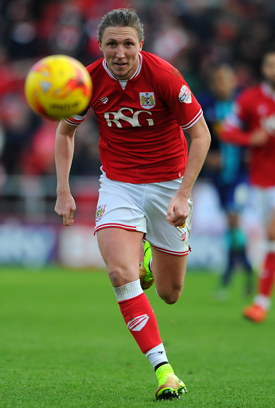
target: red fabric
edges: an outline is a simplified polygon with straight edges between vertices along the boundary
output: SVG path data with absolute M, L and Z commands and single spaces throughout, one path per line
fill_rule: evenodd
M 249 146 L 250 144 L 250 134 L 241 130 L 234 128 L 234 132 L 233 130 L 233 126 L 227 126 L 223 132 L 222 131 L 221 139 L 225 142 L 236 144 L 242 146 Z
M 43 124 L 34 135 L 33 142 L 31 148 L 23 154 L 21 164 L 24 173 L 29 175 L 54 173 L 53 172 L 55 168 L 54 163 L 55 132 L 56 130 L 56 122 L 48 120 L 45 120 Z
M 268 253 L 265 260 L 264 268 L 261 275 L 259 279 L 258 288 L 258 293 L 265 296 L 270 297 L 271 297 L 272 291 L 274 285 L 275 277 L 275 253 Z
M 134 183 L 149 183 L 176 179 L 183 176 L 187 160 L 188 150 L 187 143 L 182 129 L 189 129 L 202 115 L 201 107 L 189 89 L 184 79 L 177 69 L 157 56 L 143 51 L 139 55 L 140 66 L 135 75 L 128 81 L 124 91 L 119 82 L 108 69 L 104 57 L 87 67 L 93 82 L 93 94 L 90 107 L 94 110 L 98 121 L 100 138 L 99 147 L 102 164 L 108 178 L 118 181 Z M 84 114 L 76 117 L 67 119 L 67 123 L 77 126 L 84 118 Z
M 159 332 L 157 323 L 156 318 L 149 302 L 145 294 L 143 293 L 138 296 L 125 301 L 119 302 L 120 309 L 125 321 L 127 326 L 141 350 L 144 354 L 153 348 L 162 343 Z
M 239 144 L 245 146 L 250 144 L 249 140 L 252 132 L 260 128 L 264 128 L 269 133 L 270 137 L 264 146 L 250 146 L 250 157 L 249 170 L 251 183 L 256 186 L 263 187 L 268 187 L 275 186 L 274 159 L 275 155 L 275 93 L 269 88 L 267 84 L 262 84 L 246 90 L 240 95 L 236 102 L 235 108 L 233 113 L 229 115 L 225 122 L 224 130 L 221 135 L 221 139 L 226 142 Z

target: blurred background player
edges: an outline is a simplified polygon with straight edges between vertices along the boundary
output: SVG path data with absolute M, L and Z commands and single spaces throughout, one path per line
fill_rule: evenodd
M 203 169 L 203 175 L 212 181 L 219 195 L 220 203 L 226 214 L 227 218 L 228 229 L 226 233 L 226 244 L 228 252 L 227 264 L 221 278 L 221 288 L 214 295 L 220 300 L 224 300 L 227 294 L 223 291 L 229 284 L 236 265 L 241 266 L 246 273 L 247 277 L 245 288 L 245 293 L 250 293 L 252 289 L 252 268 L 248 259 L 246 251 L 246 235 L 240 227 L 240 212 L 243 206 L 243 200 L 239 198 L 246 189 L 247 185 L 247 160 L 246 149 L 232 144 L 224 143 L 220 140 L 220 135 L 222 128 L 222 122 L 231 110 L 233 102 L 235 99 L 238 91 L 236 77 L 234 71 L 230 65 L 224 63 L 220 64 L 211 65 L 208 69 L 206 77 L 206 85 L 209 89 L 197 98 L 201 105 L 212 137 L 211 146 L 206 159 Z
M 252 305 L 245 308 L 243 312 L 244 316 L 255 322 L 262 322 L 266 317 L 271 304 L 271 296 L 274 283 L 275 273 L 275 47 L 266 51 L 263 56 L 261 67 L 264 80 L 259 85 L 253 86 L 241 93 L 238 97 L 233 111 L 228 117 L 225 122 L 225 128 L 222 135 L 224 141 L 250 147 L 250 154 L 249 171 L 251 183 L 254 187 L 257 204 L 259 210 L 262 214 L 265 228 L 266 242 L 266 251 L 263 268 L 258 281 L 258 291 L 256 296 Z
M 191 190 L 205 159 L 210 143 L 210 135 L 200 106 L 179 71 L 167 62 L 153 54 L 143 51 L 143 27 L 134 9 L 117 9 L 108 13 L 103 17 L 98 29 L 98 45 L 104 56 L 87 67 L 94 85 L 93 94 L 90 105 L 96 115 L 99 127 L 100 140 L 99 144 L 102 167 L 98 203 L 95 220 L 98 243 L 103 258 L 107 266 L 108 272 L 122 315 L 129 330 L 143 353 L 148 358 L 155 370 L 158 382 L 156 399 L 171 399 L 186 391 L 184 383 L 177 377 L 168 361 L 165 349 L 161 339 L 155 315 L 142 288 L 139 277 L 140 250 L 144 235 L 151 245 L 154 263 L 153 270 L 147 268 L 148 276 L 144 280 L 154 279 L 158 295 L 168 304 L 175 303 L 181 295 L 186 267 L 192 216 Z M 60 122 L 56 135 L 57 199 L 55 210 L 63 219 L 63 225 L 72 226 L 76 205 L 69 188 L 69 176 L 74 150 L 74 138 L 76 127 L 86 118 L 84 113 Z M 191 139 L 189 154 L 183 130 L 187 128 Z

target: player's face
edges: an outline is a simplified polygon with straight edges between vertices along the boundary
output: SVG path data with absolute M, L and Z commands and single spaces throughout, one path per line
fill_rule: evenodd
M 118 80 L 125 80 L 131 78 L 138 66 L 138 54 L 141 50 L 143 45 L 143 41 L 139 42 L 137 31 L 134 27 L 106 27 L 103 33 L 102 39 L 102 43 L 98 42 L 100 48 L 104 55 L 109 69 Z
M 273 89 L 275 90 L 275 52 L 273 53 L 267 54 L 263 61 L 262 70 L 264 76 L 266 80 Z

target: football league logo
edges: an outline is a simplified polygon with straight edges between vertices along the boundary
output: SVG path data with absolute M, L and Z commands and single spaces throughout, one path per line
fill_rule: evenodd
M 155 105 L 155 99 L 154 92 L 140 92 L 140 104 L 142 108 L 152 109 Z
M 191 92 L 189 88 L 185 85 L 183 85 L 180 90 L 180 92 L 178 96 L 180 102 L 183 103 L 183 102 L 189 104 L 192 102 Z

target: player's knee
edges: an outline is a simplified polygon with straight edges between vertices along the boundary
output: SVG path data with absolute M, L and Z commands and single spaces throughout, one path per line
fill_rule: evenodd
M 127 283 L 127 277 L 125 272 L 124 269 L 118 266 L 113 266 L 115 267 L 110 267 L 108 268 L 108 272 L 109 278 L 113 286 L 114 287 L 118 287 L 123 285 Z
M 157 288 L 157 292 L 160 297 L 165 303 L 170 304 L 175 304 L 179 299 L 181 295 L 182 291 L 182 286 L 180 287 L 174 287 L 169 290 L 166 289 L 168 288 L 164 288 L 159 290 Z
M 172 294 L 166 294 L 161 298 L 166 302 L 164 303 L 170 304 L 171 304 L 171 305 L 176 303 L 180 297 L 180 294 L 182 293 L 177 293 L 173 292 Z

